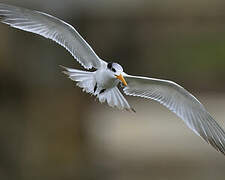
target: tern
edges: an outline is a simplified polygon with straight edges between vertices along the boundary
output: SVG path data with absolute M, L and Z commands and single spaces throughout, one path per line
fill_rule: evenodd
M 187 126 L 208 143 L 212 145 L 215 149 L 225 155 L 225 132 L 204 107 L 196 98 L 181 86 L 171 81 L 145 77 L 128 75 L 128 74 L 124 72 L 122 66 L 114 62 L 107 62 L 98 57 L 91 47 L 80 35 L 73 26 L 57 18 L 45 13 L 0 3 L 0 21 L 12 27 L 37 34 L 54 41 L 68 50 L 71 54 L 85 69 L 89 70 L 93 68 L 96 71 L 86 71 L 63 67 L 65 69 L 64 73 L 68 75 L 71 80 L 76 81 L 78 86 L 86 92 L 96 96 L 101 103 L 106 102 L 112 107 L 116 107 L 121 110 L 125 109 L 126 110 L 134 111 L 117 87 L 121 84 L 124 94 L 131 96 L 135 96 L 154 100 L 163 105 L 173 112 L 185 122 Z

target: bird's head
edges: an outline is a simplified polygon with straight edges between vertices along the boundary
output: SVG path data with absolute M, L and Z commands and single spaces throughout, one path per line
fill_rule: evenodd
M 127 86 L 127 84 L 123 76 L 124 73 L 123 70 L 122 66 L 117 63 L 111 62 L 110 61 L 107 65 L 107 69 L 113 73 L 114 77 L 118 79 L 126 86 Z

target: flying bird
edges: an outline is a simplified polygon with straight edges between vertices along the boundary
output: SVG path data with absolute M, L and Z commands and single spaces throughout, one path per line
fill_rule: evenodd
M 101 103 L 105 102 L 112 107 L 116 107 L 121 110 L 125 109 L 127 110 L 134 111 L 118 88 L 119 85 L 122 85 L 123 91 L 126 95 L 140 97 L 155 100 L 166 107 L 173 112 L 185 122 L 187 126 L 208 143 L 212 145 L 217 151 L 219 151 L 225 155 L 225 132 L 204 107 L 196 98 L 181 86 L 171 81 L 145 77 L 130 75 L 124 72 L 122 66 L 114 62 L 107 62 L 98 57 L 97 55 L 87 42 L 83 39 L 73 26 L 57 18 L 45 13 L 0 3 L 0 21 L 12 27 L 37 34 L 54 41 L 67 49 L 76 60 L 87 70 L 93 68 L 96 70 L 91 72 L 64 67 L 65 71 L 64 72 L 71 80 L 76 81 L 78 86 L 86 92 L 96 96 Z

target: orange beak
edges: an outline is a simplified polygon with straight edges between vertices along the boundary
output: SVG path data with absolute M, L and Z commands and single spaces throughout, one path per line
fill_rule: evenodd
M 127 85 L 127 83 L 121 73 L 118 77 L 117 75 L 116 78 L 120 80 L 126 87 Z

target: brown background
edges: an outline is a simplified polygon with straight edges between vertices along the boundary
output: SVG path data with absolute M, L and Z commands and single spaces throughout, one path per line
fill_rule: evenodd
M 109 179 L 114 180 L 145 180 L 149 179 L 164 180 L 170 179 L 223 180 L 225 176 L 225 158 L 188 129 L 180 119 L 160 105 L 152 101 L 136 98 L 128 98 L 129 102 L 135 107 L 137 113 L 120 112 L 96 101 L 63 75 L 58 65 L 63 65 L 82 69 L 78 63 L 62 48 L 53 42 L 36 35 L 10 28 L 0 23 L 0 180 L 37 180 L 41 179 L 70 180 L 74 179 L 89 180 Z M 225 127 L 225 87 L 224 83 L 225 71 L 225 0 L 191 0 L 187 1 L 171 0 L 167 1 L 151 0 L 70 0 L 66 1 L 54 0 L 8 0 L 3 2 L 41 11 L 57 16 L 73 25 L 89 43 L 100 57 L 106 60 L 120 62 L 126 73 L 173 80 L 183 86 L 197 96 L 224 129 Z

